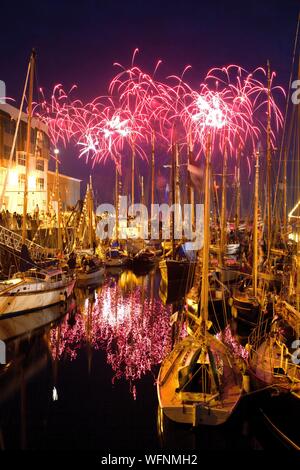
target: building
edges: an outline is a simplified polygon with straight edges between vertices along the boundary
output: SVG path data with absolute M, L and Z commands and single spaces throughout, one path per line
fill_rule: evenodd
M 0 198 L 2 197 L 3 189 L 5 184 L 5 189 L 2 208 L 9 210 L 11 212 L 23 213 L 23 207 L 26 165 L 27 115 L 22 113 L 17 137 L 15 149 L 10 166 L 10 157 L 19 110 L 8 103 L 0 103 Z M 29 158 L 28 193 L 28 213 L 33 212 L 37 204 L 41 212 L 47 212 L 50 199 L 55 200 L 55 195 L 53 198 L 54 186 L 54 173 L 48 170 L 50 155 L 50 141 L 46 125 L 36 118 L 32 118 L 31 141 L 31 145 Z M 63 175 L 60 175 L 59 183 L 60 185 L 60 195 L 63 208 L 70 206 L 74 206 L 80 197 L 80 180 Z
M 60 198 L 63 210 L 67 210 L 74 207 L 80 198 L 80 186 L 81 180 L 61 174 L 59 174 L 59 188 Z M 51 201 L 55 200 L 56 192 L 56 172 L 48 171 L 47 179 L 48 199 L 48 206 Z
M 27 115 L 22 113 L 16 144 L 15 151 L 12 157 L 12 163 L 9 169 L 10 156 L 19 110 L 6 102 L 0 105 L 0 197 L 2 194 L 3 186 L 6 182 L 6 186 L 3 201 L 3 207 L 11 212 L 23 213 L 23 203 L 25 182 L 26 162 Z M 50 151 L 50 140 L 47 131 L 47 127 L 36 119 L 32 119 L 31 142 L 29 161 L 28 190 L 28 212 L 32 212 L 38 203 L 40 210 L 47 211 L 47 180 L 48 166 Z

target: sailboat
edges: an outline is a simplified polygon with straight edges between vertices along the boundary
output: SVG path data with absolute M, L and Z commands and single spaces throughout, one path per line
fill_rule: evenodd
M 176 218 L 173 210 L 170 216 L 172 216 L 171 223 L 171 237 L 170 248 L 159 263 L 159 267 L 162 281 L 162 290 L 174 289 L 176 290 L 180 287 L 186 289 L 190 287 L 192 283 L 196 262 L 189 259 L 186 255 L 182 246 L 182 242 L 180 240 L 176 245 L 175 238 L 175 224 Z M 172 150 L 171 181 L 171 186 L 172 206 L 176 203 L 179 204 L 179 177 L 178 173 L 179 169 L 178 154 L 178 145 L 173 143 Z
M 29 158 L 31 146 L 31 135 L 32 105 L 35 61 L 35 51 L 32 51 L 29 66 L 29 86 L 28 109 L 27 135 L 26 146 L 26 165 L 22 228 L 22 248 L 26 248 L 26 250 L 21 249 L 21 264 L 24 264 L 24 271 L 15 274 L 12 279 L 0 282 L 0 316 L 35 310 L 49 306 L 65 300 L 70 296 L 74 286 L 75 280 L 72 274 L 64 271 L 58 267 L 50 267 L 43 269 L 39 268 L 37 264 L 32 261 L 26 245 L 26 225 L 28 194 L 28 180 Z M 26 94 L 27 84 L 27 79 L 24 88 L 24 94 Z M 24 259 L 24 254 L 27 250 L 27 260 Z
M 300 411 L 300 363 L 299 358 L 300 316 L 300 217 L 298 209 L 299 205 L 300 176 L 300 149 L 299 145 L 300 121 L 300 106 L 295 110 L 294 104 L 289 108 L 290 99 L 288 95 L 285 119 L 285 128 L 289 131 L 283 135 L 282 148 L 284 155 L 283 177 L 284 181 L 284 234 L 287 239 L 288 223 L 293 227 L 292 236 L 295 242 L 294 248 L 289 257 L 284 257 L 284 262 L 282 289 L 274 299 L 274 312 L 270 330 L 266 329 L 264 324 L 259 325 L 251 334 L 248 339 L 249 357 L 249 373 L 254 387 L 258 389 L 269 389 L 272 396 L 262 404 L 262 413 L 268 425 L 285 444 L 294 449 L 300 450 L 299 427 L 293 425 Z M 287 218 L 287 155 L 292 155 L 292 160 L 289 168 L 291 176 L 288 186 L 293 189 L 289 199 L 294 205 Z M 294 60 L 299 42 L 300 15 L 299 15 L 296 35 L 290 81 L 294 72 Z M 298 61 L 297 79 L 300 79 L 300 55 Z
M 115 238 L 105 252 L 104 263 L 107 269 L 117 269 L 122 268 L 130 264 L 130 260 L 128 255 L 126 251 L 121 249 L 119 238 L 119 169 L 116 163 L 115 172 L 115 207 L 116 211 L 115 218 Z
M 171 353 L 163 361 L 160 368 L 157 385 L 159 404 L 164 414 L 170 419 L 179 423 L 188 423 L 194 426 L 201 425 L 219 425 L 226 422 L 239 402 L 243 391 L 243 377 L 238 361 L 224 344 L 208 332 L 208 311 L 209 289 L 208 281 L 209 271 L 210 217 L 210 181 L 211 149 L 210 136 L 208 136 L 206 153 L 205 190 L 204 221 L 204 241 L 202 267 L 202 277 L 200 315 L 198 319 L 198 327 L 194 334 L 178 341 Z
M 97 256 L 90 254 L 94 248 L 95 242 L 94 214 L 93 201 L 93 194 L 92 181 L 90 176 L 90 181 L 88 185 L 83 207 L 83 212 L 87 216 L 88 222 L 87 226 L 88 232 L 88 249 L 90 253 L 86 253 L 81 256 L 80 263 L 80 267 L 77 267 L 76 272 L 77 280 L 76 285 L 79 287 L 86 287 L 86 286 L 99 283 L 103 278 L 105 268 L 103 264 Z
M 256 327 L 261 316 L 262 320 L 268 316 L 270 312 L 270 307 L 267 295 L 268 284 L 265 284 L 263 289 L 258 286 L 259 247 L 259 164 L 259 151 L 257 151 L 255 158 L 255 177 L 254 200 L 254 211 L 253 222 L 252 245 L 253 260 L 252 269 L 252 279 L 250 285 L 245 285 L 246 281 L 244 279 L 238 288 L 234 288 L 231 301 L 232 307 L 232 315 L 243 323 L 249 334 L 250 330 Z

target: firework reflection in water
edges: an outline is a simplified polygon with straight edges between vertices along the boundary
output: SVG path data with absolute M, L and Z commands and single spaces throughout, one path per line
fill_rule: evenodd
M 62 323 L 51 331 L 50 341 L 53 358 L 58 360 L 63 357 L 72 360 L 76 359 L 78 351 L 88 343 L 94 351 L 100 349 L 106 352 L 106 358 L 114 373 L 112 383 L 124 377 L 130 384 L 130 388 L 134 396 L 136 392 L 134 382 L 140 379 L 149 372 L 153 373 L 153 367 L 159 364 L 171 349 L 170 307 L 162 305 L 160 301 L 152 296 L 148 296 L 145 292 L 145 285 L 137 285 L 124 294 L 121 290 L 121 283 L 114 282 L 109 278 L 98 292 L 84 299 L 75 317 L 70 322 L 70 317 L 66 317 Z

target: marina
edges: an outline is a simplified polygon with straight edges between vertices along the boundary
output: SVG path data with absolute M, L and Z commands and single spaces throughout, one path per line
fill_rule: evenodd
M 281 6 L 274 6 L 274 21 L 283 15 L 285 23 L 281 36 L 267 20 L 273 9 L 253 7 L 248 15 L 269 28 L 265 36 L 271 43 L 255 40 L 257 53 L 241 60 L 235 29 L 225 30 L 230 47 L 218 50 L 211 26 L 208 33 L 215 45 L 201 62 L 200 73 L 186 62 L 200 62 L 194 54 L 166 64 L 130 44 L 129 37 L 135 31 L 128 29 L 126 58 L 107 66 L 108 38 L 100 59 L 102 77 L 83 72 L 95 55 L 82 54 L 82 69 L 71 72 L 72 55 L 65 56 L 66 65 L 54 66 L 48 78 L 47 56 L 53 48 L 34 47 L 14 65 L 18 80 L 10 77 L 13 99 L 7 82 L 9 63 L 0 83 L 0 450 L 88 451 L 101 452 L 101 464 L 136 465 L 142 461 L 125 453 L 149 451 L 145 463 L 172 463 L 174 458 L 196 457 L 206 450 L 300 450 L 300 434 L 297 425 L 300 413 L 300 7 L 290 0 L 293 8 L 288 12 Z M 92 25 L 102 9 L 95 4 L 82 7 Z M 220 30 L 224 27 L 213 5 L 204 7 L 204 17 L 215 13 Z M 109 19 L 105 27 L 112 24 L 112 5 L 104 5 Z M 98 29 L 88 33 L 96 40 L 103 34 Z M 113 55 L 123 48 L 112 39 Z M 149 20 L 136 11 L 136 16 L 147 25 Z M 243 5 L 232 16 L 243 17 Z M 62 17 L 70 12 L 62 2 Z M 74 19 L 82 16 L 74 4 Z M 280 41 L 286 55 L 272 41 Z M 196 33 L 204 35 L 203 23 Z M 66 44 L 73 45 L 65 32 Z M 53 28 L 62 35 L 59 24 Z M 224 11 L 229 23 L 233 19 Z

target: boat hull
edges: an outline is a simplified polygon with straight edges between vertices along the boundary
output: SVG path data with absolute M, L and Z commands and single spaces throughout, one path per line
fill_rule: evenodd
M 103 279 L 104 271 L 105 273 L 105 269 L 106 268 L 102 267 L 92 272 L 78 272 L 77 277 L 76 286 L 80 287 L 81 286 L 86 286 L 91 284 L 95 284 L 99 282 Z
M 191 392 L 186 389 L 186 385 L 190 383 L 192 379 L 182 383 L 179 374 L 193 363 L 201 347 L 201 343 L 188 337 L 178 343 L 173 350 L 165 359 L 162 363 L 159 374 L 157 384 L 157 392 L 160 407 L 165 415 L 171 420 L 183 424 L 190 424 L 194 426 L 202 425 L 213 426 L 224 424 L 231 415 L 234 409 L 238 403 L 242 393 L 242 377 L 239 369 L 234 362 L 233 358 L 228 362 L 228 350 L 215 338 L 209 335 L 209 340 L 210 348 L 220 357 L 226 362 L 226 374 L 225 381 L 227 381 L 226 387 L 226 391 L 222 392 L 222 396 L 215 392 L 207 394 L 206 392 Z
M 28 292 L 15 292 L 5 295 L 0 296 L 0 317 L 37 310 L 56 304 L 67 299 L 71 294 L 74 288 L 75 280 L 73 279 L 68 282 L 62 284 L 53 289 L 36 291 L 33 290 Z

